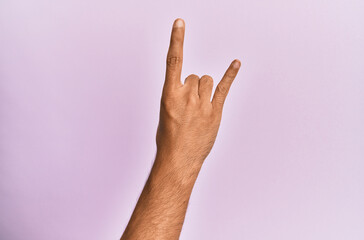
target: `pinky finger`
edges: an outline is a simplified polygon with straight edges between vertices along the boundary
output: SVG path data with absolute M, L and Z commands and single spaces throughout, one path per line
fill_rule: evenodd
M 230 87 L 236 76 L 240 68 L 241 64 L 241 62 L 237 59 L 235 59 L 230 65 L 226 71 L 223 77 L 217 86 L 215 90 L 212 102 L 213 107 L 219 111 L 222 110 L 225 100 L 229 91 Z

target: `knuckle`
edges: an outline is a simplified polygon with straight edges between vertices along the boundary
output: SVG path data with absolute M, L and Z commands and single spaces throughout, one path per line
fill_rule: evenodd
M 190 74 L 187 78 L 195 79 L 199 79 L 198 75 L 194 74 Z
M 161 101 L 161 105 L 164 109 L 168 109 L 172 107 L 170 106 L 172 105 L 170 99 L 163 97 L 162 97 Z
M 204 75 L 200 78 L 203 78 L 207 80 L 212 80 L 212 77 L 209 75 Z
M 229 89 L 225 86 L 221 84 L 220 83 L 217 87 L 217 91 L 221 93 L 222 94 L 226 94 L 228 90 Z
M 182 63 L 183 59 L 182 57 L 176 56 L 168 56 L 167 59 L 166 64 L 167 62 L 167 66 L 172 67 L 176 66 L 181 63 Z
M 186 77 L 184 82 L 186 83 L 190 82 L 188 83 L 196 83 L 199 79 L 198 75 L 194 74 L 190 74 L 187 78 Z
M 212 83 L 213 85 L 213 78 L 211 76 L 207 75 L 203 75 L 201 78 L 201 80 L 205 81 L 206 83 L 211 85 Z
M 225 97 L 223 96 L 216 96 L 215 99 L 216 97 L 215 101 L 216 99 L 216 103 L 221 104 L 223 104 L 225 100 Z
M 196 105 L 197 103 L 197 99 L 195 95 L 194 94 L 190 94 L 187 99 L 187 104 L 190 105 Z
M 164 86 L 162 92 L 161 100 L 162 98 L 162 100 L 166 99 L 171 98 L 174 94 L 172 90 L 168 89 Z
M 173 108 L 173 107 L 175 103 L 175 101 L 174 94 L 168 91 L 164 91 L 166 92 L 163 92 L 161 99 L 161 106 L 165 109 L 169 109 Z
M 226 75 L 227 75 L 228 78 L 232 80 L 233 79 L 235 78 L 236 74 L 236 73 L 232 71 L 228 71 Z

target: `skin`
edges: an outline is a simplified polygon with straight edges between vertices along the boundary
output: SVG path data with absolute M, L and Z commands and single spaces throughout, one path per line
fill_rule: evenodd
M 181 74 L 183 58 L 183 46 L 185 31 L 185 24 L 183 19 L 177 18 L 173 24 L 166 64 L 166 72 L 161 101 L 159 123 L 156 136 L 157 151 L 154 163 L 149 176 L 126 228 L 120 240 L 153 239 L 179 239 L 191 193 L 196 180 L 203 163 L 213 147 L 219 128 L 222 116 L 223 106 L 231 85 L 239 70 L 241 63 L 238 59 L 233 60 L 215 90 L 212 100 L 210 102 L 213 86 L 213 79 L 208 75 L 203 75 L 201 78 L 194 74 L 189 75 L 182 85 Z

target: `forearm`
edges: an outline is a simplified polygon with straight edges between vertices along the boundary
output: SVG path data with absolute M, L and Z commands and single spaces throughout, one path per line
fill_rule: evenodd
M 155 161 L 147 181 L 141 194 L 131 218 L 121 240 L 138 239 L 178 239 L 182 228 L 189 200 L 192 190 L 200 169 L 201 165 L 195 161 L 191 164 L 191 159 L 183 159 L 186 158 L 175 154 L 157 152 Z

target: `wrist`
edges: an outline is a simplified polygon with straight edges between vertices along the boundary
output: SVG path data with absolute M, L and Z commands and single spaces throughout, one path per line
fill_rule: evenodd
M 192 188 L 197 178 L 202 165 L 202 161 L 196 161 L 193 159 L 187 157 L 178 152 L 168 151 L 161 151 L 160 148 L 157 152 L 150 176 L 152 183 L 159 184 L 163 182 L 163 184 L 171 184 L 176 187 L 179 186 L 185 188 Z

